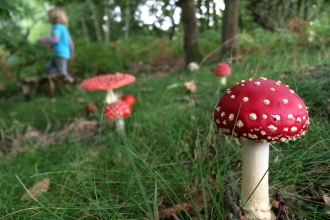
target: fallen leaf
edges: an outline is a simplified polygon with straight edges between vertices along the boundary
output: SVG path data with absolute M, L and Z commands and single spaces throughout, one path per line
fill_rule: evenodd
M 48 178 L 46 178 L 41 181 L 36 183 L 30 188 L 25 192 L 21 198 L 22 201 L 24 201 L 32 199 L 31 196 L 33 196 L 35 198 L 39 197 L 42 194 L 48 191 L 50 183 L 50 179 Z
M 188 91 L 192 92 L 193 93 L 197 92 L 196 91 L 196 83 L 193 79 L 193 81 L 189 81 L 184 83 L 184 85 Z
M 322 196 L 323 201 L 324 199 L 325 204 L 330 205 L 330 195 L 328 194 L 326 194 Z
M 327 206 L 330 206 L 330 195 L 328 194 L 326 194 L 322 196 L 322 198 Z M 330 215 L 330 209 L 329 208 L 325 210 L 325 213 L 328 215 Z
M 179 215 L 177 214 L 185 210 L 188 211 L 190 210 L 190 208 L 189 204 L 185 203 L 181 203 L 183 204 L 177 204 L 172 207 L 163 209 L 164 210 L 159 211 L 159 217 L 169 217 L 173 215 Z

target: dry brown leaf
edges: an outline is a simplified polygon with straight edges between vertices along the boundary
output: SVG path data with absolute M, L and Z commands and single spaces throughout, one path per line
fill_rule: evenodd
M 38 130 L 30 126 L 28 126 L 27 130 L 24 135 L 24 138 L 28 138 L 26 139 L 33 138 L 40 138 L 41 134 L 41 131 Z
M 29 188 L 27 192 L 25 192 L 21 198 L 22 202 L 24 200 L 28 200 L 32 199 L 31 196 L 33 196 L 35 198 L 39 197 L 42 194 L 48 191 L 50 183 L 50 179 L 48 178 L 46 178 L 41 181 L 36 183 L 30 188 Z
M 196 87 L 196 83 L 193 79 L 192 81 L 185 82 L 184 85 L 188 91 L 191 91 L 189 92 L 195 93 L 197 88 Z
M 330 195 L 328 194 L 326 194 L 322 196 L 322 198 L 327 206 L 330 206 Z M 330 209 L 329 208 L 324 212 L 329 215 L 330 215 Z
M 190 210 L 190 208 L 189 204 L 185 203 L 181 203 L 183 204 L 176 204 L 175 206 L 168 208 L 162 209 L 164 210 L 159 211 L 159 217 L 170 217 L 172 215 L 179 215 L 177 214 L 185 210 L 188 211 Z
M 325 204 L 330 205 L 330 195 L 328 194 L 326 194 L 322 196 L 323 201 L 324 199 Z

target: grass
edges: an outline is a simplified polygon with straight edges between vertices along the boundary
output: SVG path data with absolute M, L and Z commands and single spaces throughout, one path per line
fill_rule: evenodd
M 213 108 L 226 88 L 219 87 L 218 81 L 212 73 L 215 63 L 207 62 L 197 73 L 190 73 L 185 70 L 160 77 L 143 77 L 138 74 L 136 83 L 117 89 L 125 93 L 134 94 L 138 102 L 131 117 L 126 120 L 126 134 L 117 133 L 112 125 L 103 121 L 100 113 L 95 117 L 87 117 L 84 112 L 84 107 L 88 102 L 95 101 L 102 105 L 103 92 L 87 92 L 80 90 L 78 85 L 73 85 L 61 90 L 53 102 L 42 94 L 37 94 L 27 103 L 13 82 L 6 84 L 8 90 L 16 95 L 0 101 L 1 127 L 1 140 L 7 154 L 15 146 L 19 148 L 28 147 L 20 153 L 10 157 L 5 155 L 0 161 L 0 219 L 157 219 L 158 211 L 175 205 L 189 202 L 193 209 L 179 214 L 179 219 L 190 219 L 189 215 L 199 219 L 224 219 L 229 208 L 228 199 L 237 196 L 235 190 L 239 189 L 240 175 L 241 147 L 232 139 L 219 134 L 212 121 Z M 233 64 L 233 74 L 228 80 L 228 86 L 234 85 L 238 80 L 262 76 L 280 80 L 298 92 L 309 107 L 311 122 L 307 135 L 297 141 L 284 144 L 276 144 L 271 148 L 270 162 L 270 195 L 280 192 L 289 207 L 289 218 L 294 219 L 329 219 L 330 215 L 326 214 L 330 209 L 321 198 L 329 196 L 330 184 L 330 170 L 329 163 L 330 153 L 329 112 L 327 99 L 329 92 L 327 88 L 329 77 L 325 69 L 320 81 L 310 75 L 302 77 L 298 74 L 302 67 L 328 64 L 329 55 L 326 51 L 308 50 L 292 50 L 278 48 L 261 54 L 245 55 L 242 62 Z M 49 132 L 55 132 L 64 128 L 75 117 L 86 117 L 90 120 L 97 119 L 100 123 L 98 134 L 92 138 L 84 136 L 77 137 L 71 132 L 44 147 L 39 146 L 37 140 L 23 138 L 28 126 L 33 126 L 42 132 L 51 124 Z M 20 201 L 21 196 L 25 193 L 24 187 L 28 188 L 45 178 L 50 178 L 51 183 L 47 192 L 34 200 Z M 167 90 L 168 85 L 192 80 L 197 80 L 197 92 L 191 94 L 182 86 Z M 14 145 L 14 140 L 20 140 L 18 145 Z

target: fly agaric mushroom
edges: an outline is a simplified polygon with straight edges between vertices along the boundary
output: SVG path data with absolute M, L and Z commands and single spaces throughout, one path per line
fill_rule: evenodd
M 134 96 L 130 94 L 125 94 L 127 95 L 124 95 L 121 99 L 130 106 L 132 106 L 136 104 L 136 100 Z
M 98 109 L 98 106 L 96 102 L 92 102 L 90 103 L 89 103 L 85 106 L 85 110 L 86 114 L 96 113 Z
M 228 64 L 224 63 L 219 63 L 215 69 L 214 72 L 214 74 L 220 77 L 220 84 L 222 85 L 226 85 L 226 80 L 227 82 L 226 78 L 230 75 L 231 75 L 232 69 L 231 71 L 231 67 Z
M 106 90 L 107 92 L 105 99 L 105 102 L 108 104 L 112 103 L 118 100 L 118 97 L 113 93 L 113 89 L 135 82 L 136 78 L 133 75 L 120 73 L 116 72 L 118 73 L 112 74 L 106 74 L 93 77 L 85 80 L 81 82 L 81 88 L 85 90 Z
M 119 101 L 121 100 L 108 104 L 104 110 L 104 117 L 109 120 L 114 121 L 116 121 L 116 125 L 118 130 L 124 130 L 125 126 L 125 123 L 123 119 L 131 115 L 132 111 L 130 106 L 126 103 L 123 101 Z
M 269 200 L 268 175 L 269 144 L 277 142 L 286 142 L 291 140 L 295 140 L 305 134 L 309 124 L 309 120 L 307 108 L 301 98 L 292 90 L 287 86 L 278 81 L 262 78 L 255 79 L 243 80 L 228 90 L 220 99 L 215 108 L 214 115 L 214 120 L 220 131 L 227 135 L 231 135 L 235 137 L 243 139 L 242 172 L 241 199 L 243 208 L 247 213 L 248 217 L 252 219 L 275 219 L 275 215 L 271 212 L 271 206 Z

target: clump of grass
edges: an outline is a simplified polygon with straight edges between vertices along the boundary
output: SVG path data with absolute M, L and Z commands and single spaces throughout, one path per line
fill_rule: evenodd
M 219 87 L 218 82 L 212 72 L 213 66 L 205 64 L 199 72 L 192 74 L 184 70 L 177 73 L 147 80 L 138 80 L 133 84 L 123 88 L 123 92 L 135 94 L 138 102 L 134 107 L 132 117 L 127 119 L 126 134 L 119 134 L 106 122 L 100 119 L 102 115 L 97 115 L 100 124 L 98 136 L 90 137 L 68 137 L 43 149 L 34 149 L 34 141 L 28 142 L 31 149 L 12 158 L 2 158 L 0 167 L 1 179 L 6 181 L 0 182 L 0 216 L 6 219 L 33 218 L 44 219 L 48 218 L 69 219 L 89 218 L 94 219 L 157 219 L 159 210 L 188 202 L 192 207 L 190 211 L 178 213 L 180 219 L 189 219 L 189 215 L 201 219 L 223 219 L 232 206 L 228 202 L 231 197 L 238 200 L 240 183 L 241 146 L 236 141 L 220 134 L 214 127 L 212 118 L 214 106 L 226 88 Z M 311 124 L 306 136 L 297 141 L 284 144 L 276 144 L 271 150 L 270 183 L 272 196 L 279 191 L 290 208 L 288 214 L 290 218 L 328 219 L 327 208 L 321 198 L 330 191 L 329 180 L 329 123 L 318 114 L 313 112 L 318 99 L 315 93 L 302 92 L 302 88 L 317 84 L 308 78 L 294 78 L 296 73 L 305 65 L 313 66 L 320 63 L 313 52 L 306 52 L 290 57 L 283 57 L 279 51 L 259 56 L 245 57 L 241 62 L 232 64 L 233 74 L 228 81 L 230 86 L 243 79 L 262 76 L 277 79 L 287 70 L 292 72 L 280 80 L 299 92 L 300 96 L 309 103 L 311 114 Z M 0 112 L 9 117 L 3 123 L 9 128 L 13 120 L 36 127 L 43 132 L 50 120 L 53 125 L 52 130 L 62 129 L 65 123 L 77 116 L 84 116 L 84 103 L 95 100 L 101 104 L 103 96 L 98 93 L 84 93 L 74 86 L 57 96 L 57 101 L 53 103 L 37 94 L 31 102 L 25 102 L 21 95 L 0 104 L 7 107 Z M 51 179 L 50 189 L 38 198 L 38 202 L 19 200 L 25 190 L 15 176 L 16 174 L 27 188 L 46 177 Z M 188 93 L 183 86 L 166 91 L 166 86 L 176 83 L 181 83 L 192 79 L 197 81 L 197 93 Z M 47 113 L 49 121 L 45 118 L 45 114 L 35 114 L 43 108 Z M 297 60 L 300 56 L 305 61 L 300 64 Z M 298 66 L 290 66 L 290 62 L 296 62 Z M 14 109 L 18 113 L 9 116 Z

